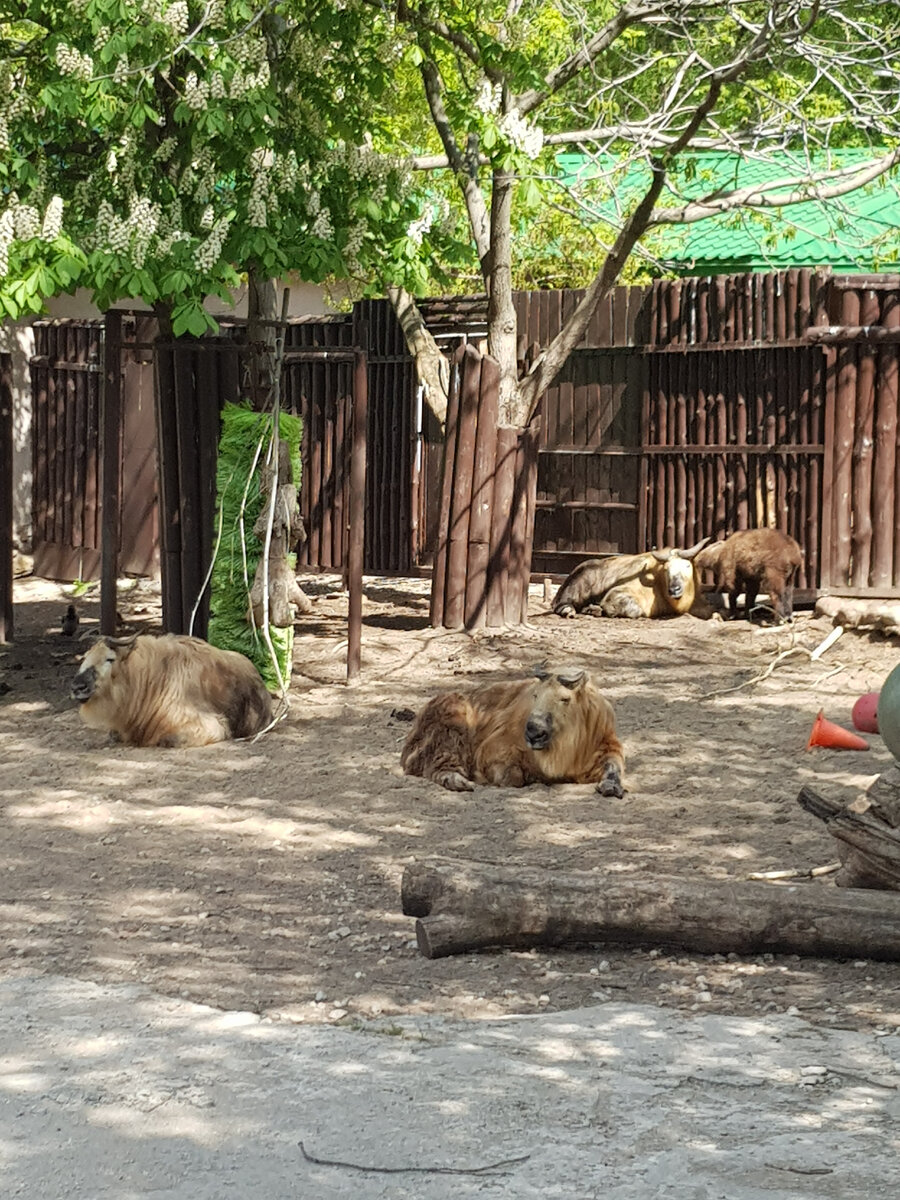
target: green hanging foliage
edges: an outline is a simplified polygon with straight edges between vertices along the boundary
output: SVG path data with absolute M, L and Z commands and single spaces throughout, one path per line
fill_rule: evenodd
M 218 451 L 216 541 L 211 583 L 209 638 L 211 645 L 240 652 L 255 664 L 269 689 L 280 691 L 279 675 L 289 683 L 293 645 L 293 627 L 270 627 L 269 632 L 278 666 L 277 671 L 263 632 L 249 619 L 249 593 L 265 545 L 252 531 L 262 507 L 260 481 L 272 432 L 272 414 L 253 411 L 248 403 L 224 405 Z M 279 438 L 290 447 L 294 484 L 299 490 L 301 469 L 300 450 L 302 423 L 300 418 L 281 412 L 279 420 Z

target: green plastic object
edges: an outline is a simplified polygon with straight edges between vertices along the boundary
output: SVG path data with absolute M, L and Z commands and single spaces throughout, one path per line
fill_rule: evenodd
M 877 707 L 879 731 L 888 749 L 895 758 L 900 760 L 900 665 L 898 665 L 888 675 L 881 689 Z

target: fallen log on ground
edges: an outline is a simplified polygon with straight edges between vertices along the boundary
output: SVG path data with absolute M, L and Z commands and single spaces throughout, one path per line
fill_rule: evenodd
M 893 766 L 875 781 L 866 794 L 845 805 L 826 798 L 807 787 L 802 788 L 797 799 L 804 809 L 823 821 L 828 831 L 837 841 L 841 868 L 835 876 L 835 883 L 842 888 L 900 890 L 900 813 L 898 809 L 898 788 L 900 771 Z
M 656 877 L 639 880 L 595 872 L 555 872 L 472 863 L 421 862 L 408 865 L 402 879 L 403 914 L 416 917 L 417 944 L 424 957 L 435 958 L 492 947 L 522 948 L 592 943 L 655 947 L 667 945 L 707 953 L 740 953 L 780 952 L 822 957 L 900 960 L 900 897 L 864 890 L 840 890 L 827 886 L 777 886 L 761 883 Z
M 867 599 L 855 599 L 830 596 L 819 598 L 815 606 L 815 615 L 829 617 L 835 626 L 857 629 L 861 631 L 872 630 L 888 636 L 900 635 L 900 605 L 896 602 Z

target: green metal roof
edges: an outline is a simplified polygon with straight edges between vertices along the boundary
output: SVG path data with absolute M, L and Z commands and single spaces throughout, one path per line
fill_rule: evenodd
M 900 174 L 896 171 L 863 188 L 834 200 L 804 202 L 782 208 L 724 213 L 689 225 L 657 227 L 652 235 L 652 252 L 672 273 L 704 275 L 807 267 L 830 266 L 836 273 L 877 272 L 900 260 Z M 745 158 L 733 153 L 706 151 L 683 155 L 659 204 L 666 207 L 712 194 L 784 178 L 802 176 L 807 169 L 806 158 L 786 152 L 766 155 L 765 160 Z M 614 172 L 614 159 L 605 159 L 600 169 L 589 155 L 562 153 L 557 159 L 568 187 L 586 185 L 600 170 Z M 846 167 L 871 161 L 878 152 L 870 149 L 844 149 L 814 156 L 815 169 Z M 649 182 L 649 169 L 639 164 L 628 167 L 614 185 L 619 205 L 632 193 L 637 199 Z M 599 201 L 598 210 L 612 211 L 612 201 Z

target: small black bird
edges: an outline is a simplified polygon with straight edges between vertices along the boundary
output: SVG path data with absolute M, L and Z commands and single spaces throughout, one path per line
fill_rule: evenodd
M 67 609 L 66 613 L 62 619 L 61 631 L 64 636 L 71 637 L 76 633 L 79 623 L 79 619 L 78 614 L 74 605 L 70 604 Z

